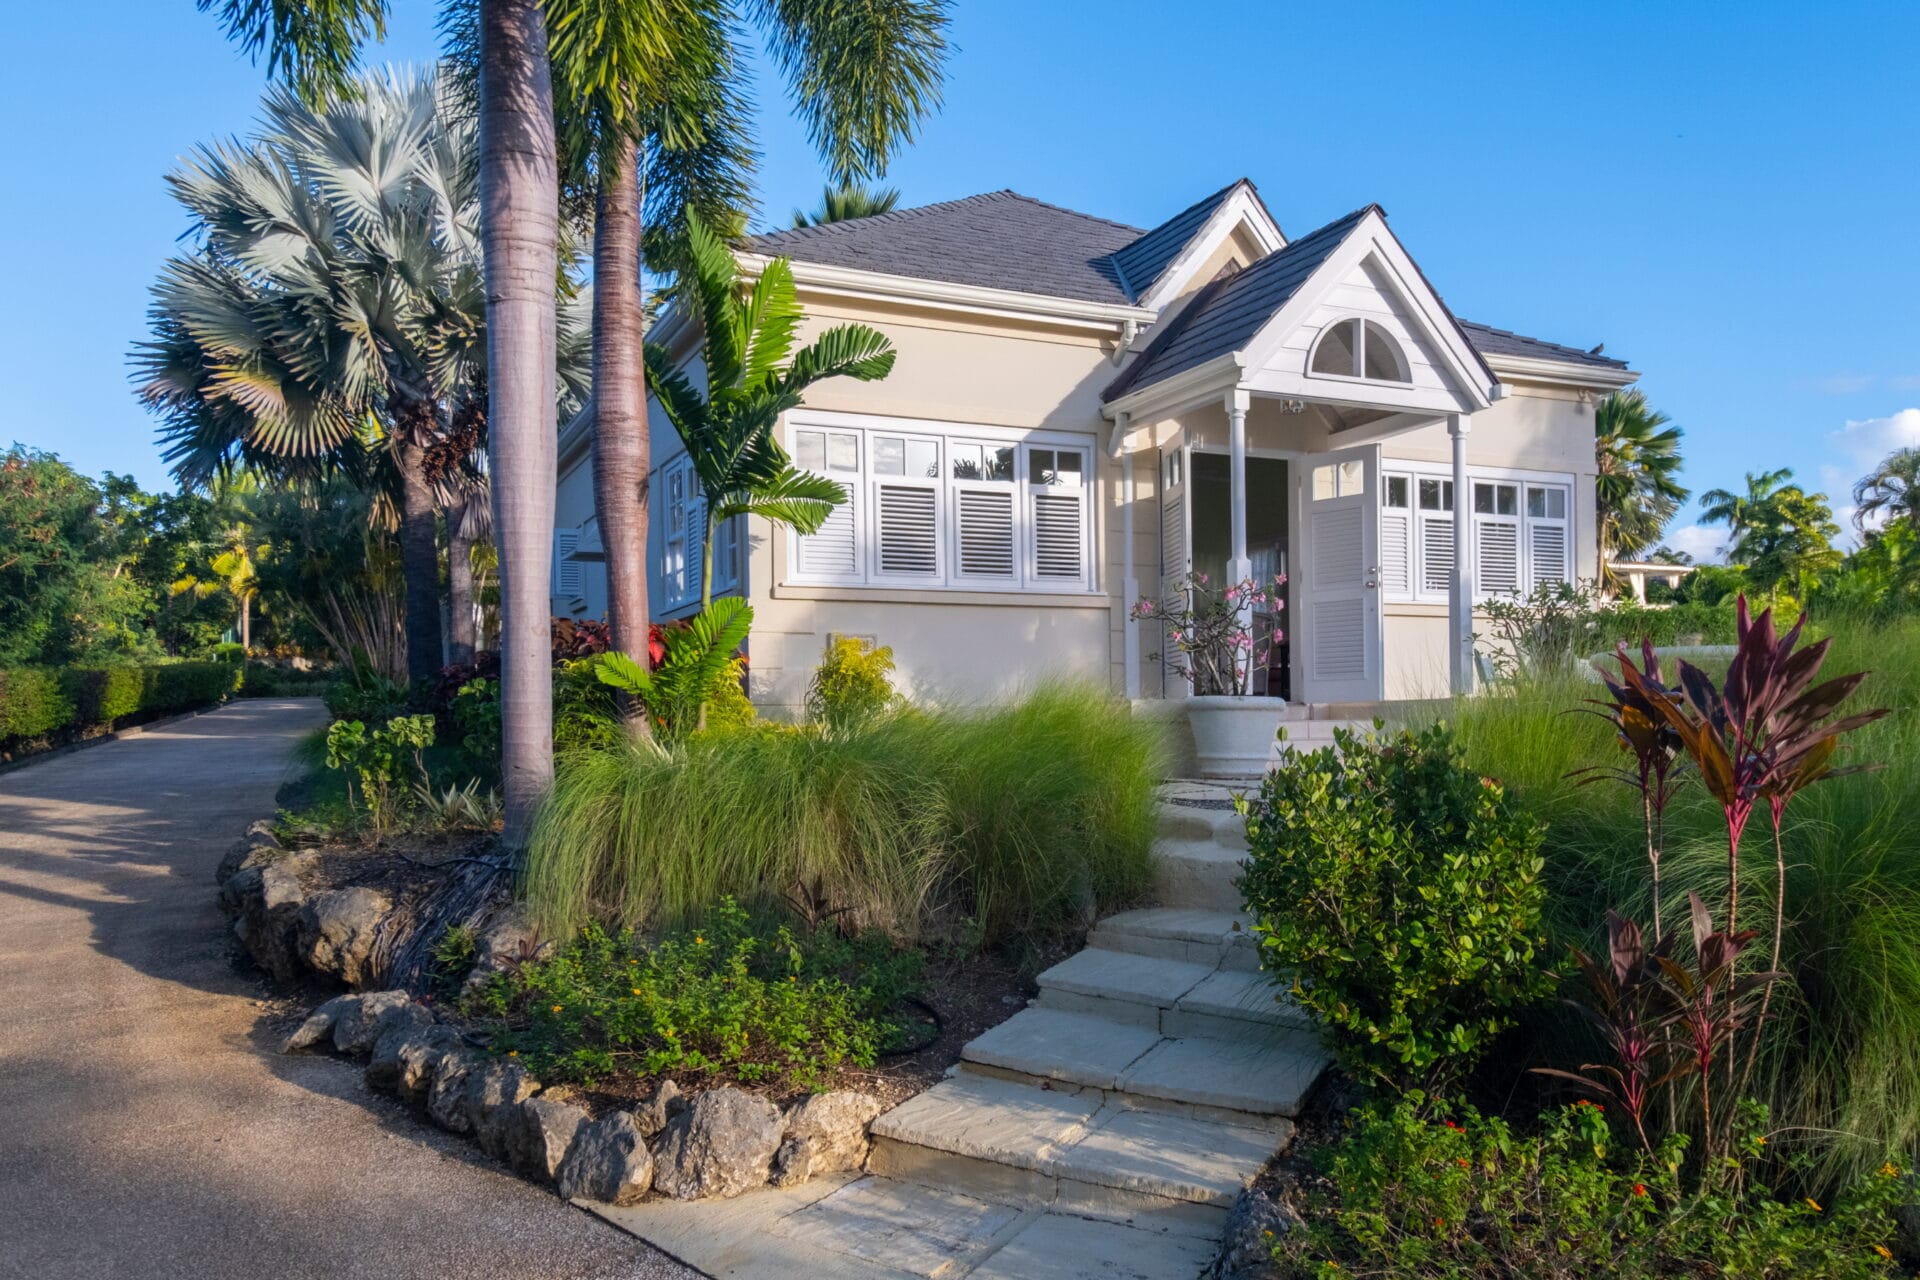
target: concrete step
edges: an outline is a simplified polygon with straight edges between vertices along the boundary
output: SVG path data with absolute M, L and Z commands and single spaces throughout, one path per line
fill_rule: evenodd
M 1014 1194 L 1023 1200 L 1151 1225 L 1202 1229 L 1221 1220 L 1237 1194 L 1291 1138 L 1291 1126 L 1229 1124 L 1118 1105 L 1097 1089 L 1045 1088 L 1010 1080 L 961 1073 L 910 1099 L 874 1122 L 871 1172 L 998 1200 Z
M 1158 808 L 1159 834 L 1163 839 L 1176 842 L 1218 843 L 1227 849 L 1245 849 L 1245 819 L 1233 810 L 1206 808 L 1164 801 Z
M 1137 1025 L 1034 1006 L 990 1030 L 963 1048 L 963 1060 L 968 1070 L 989 1070 L 1018 1076 L 1037 1084 L 1044 1080 L 1110 1091 L 1127 1105 L 1143 1109 L 1202 1109 L 1199 1118 L 1256 1124 L 1252 1117 L 1294 1116 L 1328 1060 L 1314 1035 L 1297 1029 L 1241 1025 L 1232 1039 L 1170 1038 Z
M 1213 963 L 1238 969 L 1258 968 L 1258 949 L 1246 916 L 1231 912 L 1172 907 L 1160 907 L 1124 912 L 1102 919 L 1088 938 L 1088 947 L 1147 955 L 1196 963 Z
M 1138 954 L 1089 948 L 1070 957 L 1038 975 L 1039 1006 L 1097 1016 L 1160 1031 L 1162 1012 L 1174 1010 L 1181 998 L 1215 973 L 1214 964 L 1186 962 Z
M 1256 971 L 1221 969 L 1208 975 L 1179 997 L 1172 1009 L 1162 1012 L 1161 1030 L 1168 1035 L 1215 1037 L 1229 1040 L 1247 1033 L 1250 1024 L 1261 1027 L 1310 1028 L 1312 1022 L 1271 975 Z
M 1154 854 L 1157 899 L 1162 906 L 1236 913 L 1244 903 L 1236 882 L 1247 856 L 1243 848 L 1237 851 L 1211 841 L 1163 840 L 1155 847 Z

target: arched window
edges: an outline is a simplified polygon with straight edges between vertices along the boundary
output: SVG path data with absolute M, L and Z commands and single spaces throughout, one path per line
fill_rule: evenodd
M 1405 360 L 1395 339 L 1381 326 L 1373 321 L 1350 318 L 1327 326 L 1314 350 L 1309 367 L 1312 373 L 1394 382 L 1410 381 Z

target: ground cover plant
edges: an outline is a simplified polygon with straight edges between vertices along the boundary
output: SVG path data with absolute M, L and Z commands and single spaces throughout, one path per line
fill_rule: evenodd
M 1898 1152 L 1909 1160 L 1920 1139 L 1920 909 L 1920 834 L 1912 820 L 1920 795 L 1920 651 L 1920 620 L 1859 624 L 1831 615 L 1817 621 L 1832 638 L 1829 670 L 1869 673 L 1855 701 L 1892 708 L 1891 714 L 1850 734 L 1843 759 L 1891 766 L 1831 779 L 1797 794 L 1782 815 L 1779 858 L 1774 854 L 1768 801 L 1758 796 L 1758 824 L 1739 860 L 1741 930 L 1759 929 L 1745 972 L 1779 971 L 1792 977 L 1772 984 L 1771 1005 L 1750 1063 L 1740 1060 L 1744 1090 L 1770 1109 L 1774 1151 L 1804 1153 L 1804 1167 L 1775 1177 L 1819 1198 L 1856 1182 Z M 1558 946 L 1608 955 L 1594 912 L 1607 903 L 1638 924 L 1651 947 L 1656 918 L 1679 963 L 1690 960 L 1691 907 L 1681 886 L 1707 891 L 1728 885 L 1728 815 L 1711 789 L 1692 780 L 1663 807 L 1658 881 L 1649 874 L 1644 802 L 1637 787 L 1582 785 L 1597 762 L 1638 766 L 1614 745 L 1619 731 L 1606 719 L 1568 713 L 1601 691 L 1593 684 L 1573 680 L 1522 684 L 1505 696 L 1471 700 L 1453 711 L 1469 762 L 1502 782 L 1547 824 L 1547 925 Z M 1549 1007 L 1530 1018 L 1540 1044 L 1567 1070 L 1580 1043 Z M 1774 960 L 1775 907 L 1781 902 L 1778 959 Z
M 1303 1222 L 1274 1245 L 1282 1276 L 1330 1280 L 1352 1276 L 1389 1276 L 1415 1280 L 1559 1280 L 1566 1277 L 1644 1278 L 1717 1276 L 1759 1280 L 1812 1277 L 1834 1280 L 1892 1274 L 1898 1210 L 1907 1192 L 1904 1171 L 1889 1162 L 1855 1179 L 1829 1200 L 1775 1195 L 1766 1183 L 1764 1110 L 1752 1106 L 1741 1115 L 1734 1143 L 1710 1180 L 1685 1179 L 1686 1140 L 1676 1134 L 1651 1153 L 1621 1143 L 1599 1105 L 1589 1101 L 1549 1109 L 1535 1129 L 1521 1132 L 1499 1117 L 1417 1096 L 1360 1107 L 1344 1137 L 1315 1154 L 1320 1178 L 1302 1195 Z
M 1006 706 L 973 710 L 898 708 L 848 729 L 756 723 L 692 734 L 674 750 L 628 743 L 564 754 L 554 791 L 533 836 L 525 877 L 526 898 L 547 937 L 567 937 L 595 918 L 644 929 L 694 918 L 730 895 L 751 906 L 800 901 L 851 926 L 879 928 L 907 941 L 963 930 L 983 942 L 1074 923 L 1138 897 L 1149 885 L 1154 786 L 1163 774 L 1160 736 L 1102 690 L 1056 684 Z
M 800 932 L 788 924 L 756 919 L 729 898 L 695 922 L 651 941 L 629 930 L 610 932 L 591 923 L 553 957 L 513 965 L 467 1001 L 468 1010 L 497 1027 L 493 1047 L 520 1057 L 543 1079 L 593 1085 L 617 1073 L 744 1082 L 778 1092 L 823 1088 L 843 1067 L 868 1068 L 906 1033 L 898 1002 L 916 987 L 920 955 L 875 934 L 847 936 L 831 929 Z

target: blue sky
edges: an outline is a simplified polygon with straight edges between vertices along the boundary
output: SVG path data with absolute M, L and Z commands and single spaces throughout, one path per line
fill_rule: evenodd
M 1147 226 L 1238 176 L 1251 176 L 1290 236 L 1374 201 L 1456 311 L 1471 319 L 1628 357 L 1653 401 L 1687 429 L 1688 485 L 1736 485 L 1743 470 L 1786 465 L 1845 507 L 1852 480 L 1892 445 L 1920 442 L 1920 164 L 1920 95 L 1911 90 L 1920 6 L 1885 4 L 1314 4 L 1139 0 L 959 0 L 946 108 L 889 175 L 913 204 L 1001 188 Z M 83 6 L 31 5 L 10 21 L 9 73 L 0 79 L 0 133 L 10 144 L 9 180 L 0 187 L 0 375 L 7 389 L 0 436 L 55 450 L 83 469 L 129 471 L 151 486 L 165 482 L 148 421 L 126 386 L 126 349 L 143 331 L 146 286 L 184 227 L 160 177 L 186 148 L 250 125 L 263 78 L 187 0 L 106 0 Z M 821 175 L 772 78 L 762 90 L 762 226 L 817 200 Z M 375 60 L 424 60 L 435 51 L 429 0 L 395 0 L 395 30 Z M 1681 528 L 1678 541 L 1704 552 L 1716 537 Z

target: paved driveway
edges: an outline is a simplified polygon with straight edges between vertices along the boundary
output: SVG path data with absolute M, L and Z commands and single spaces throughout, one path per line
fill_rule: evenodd
M 315 700 L 252 701 L 0 776 L 0 1276 L 268 1280 L 359 1277 L 676 1278 L 698 1274 L 491 1165 L 468 1146 L 418 1122 L 398 1104 L 363 1089 L 358 1067 L 324 1057 L 277 1057 L 262 1022 L 264 987 L 233 969 L 210 876 L 222 853 L 253 818 L 269 815 L 290 745 L 325 718 Z

